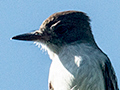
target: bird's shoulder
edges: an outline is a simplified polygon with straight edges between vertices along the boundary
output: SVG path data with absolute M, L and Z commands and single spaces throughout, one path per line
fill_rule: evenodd
M 106 56 L 108 55 L 104 55 L 107 57 L 104 61 L 105 62 L 100 64 L 100 65 L 104 79 L 105 85 L 105 90 L 119 90 L 118 87 L 117 82 L 117 78 L 115 74 L 115 72 L 110 61 L 108 57 Z

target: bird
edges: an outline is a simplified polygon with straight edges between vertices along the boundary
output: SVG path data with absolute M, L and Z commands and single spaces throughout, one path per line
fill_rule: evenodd
M 82 12 L 83 11 L 67 10 L 69 11 L 65 11 L 57 12 L 48 17 L 41 25 L 39 29 L 32 32 L 18 35 L 17 35 L 11 38 L 15 40 L 31 41 L 35 42 L 48 52 L 48 54 L 51 60 L 52 60 L 49 72 L 48 85 L 48 89 L 51 90 L 119 90 L 117 83 L 117 78 L 114 69 L 108 56 L 100 49 L 96 43 L 93 35 L 92 32 L 90 23 L 91 21 L 89 17 L 86 13 Z

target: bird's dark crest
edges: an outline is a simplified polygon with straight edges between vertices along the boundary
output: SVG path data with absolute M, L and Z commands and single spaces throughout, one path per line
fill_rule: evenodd
M 60 20 L 69 21 L 72 23 L 72 22 L 75 23 L 74 20 L 75 22 L 75 20 L 79 22 L 80 21 L 84 21 L 89 23 L 91 21 L 89 17 L 84 13 L 79 11 L 62 11 L 64 12 L 60 12 L 52 14 L 51 16 L 47 18 L 43 24 L 47 24 L 45 25 L 49 27 L 58 21 Z

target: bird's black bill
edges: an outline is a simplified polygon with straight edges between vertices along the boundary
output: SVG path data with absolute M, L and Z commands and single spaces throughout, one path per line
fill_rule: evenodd
M 20 40 L 29 41 L 33 41 L 38 39 L 39 37 L 39 36 L 32 33 L 25 33 L 27 34 L 23 34 L 12 37 L 11 39 Z

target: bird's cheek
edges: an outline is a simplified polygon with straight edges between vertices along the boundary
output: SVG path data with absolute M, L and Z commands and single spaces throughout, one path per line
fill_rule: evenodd
M 50 36 L 43 36 L 42 35 L 41 40 L 48 41 L 50 40 Z
M 40 41 L 49 41 L 51 39 L 51 35 L 50 35 L 46 33 L 45 33 L 39 36 L 39 38 Z

